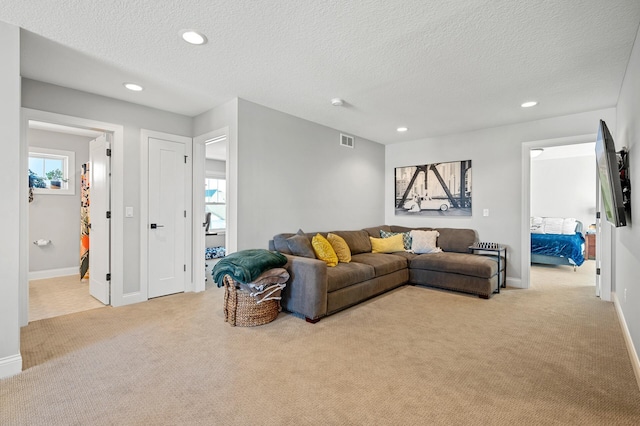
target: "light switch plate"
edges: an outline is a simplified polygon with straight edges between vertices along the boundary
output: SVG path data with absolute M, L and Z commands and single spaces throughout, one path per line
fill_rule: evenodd
M 125 207 L 125 217 L 126 217 L 130 218 L 134 216 L 133 207 Z
M 488 217 L 489 215 L 489 209 L 483 209 L 483 216 Z

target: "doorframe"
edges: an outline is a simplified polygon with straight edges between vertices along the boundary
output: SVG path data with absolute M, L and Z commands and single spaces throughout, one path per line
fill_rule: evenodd
M 73 127 L 104 131 L 113 135 L 111 166 L 111 206 L 112 210 L 110 235 L 111 243 L 110 249 L 111 257 L 111 306 L 119 306 L 125 304 L 123 297 L 124 259 L 121 248 L 124 244 L 124 223 L 123 219 L 124 191 L 123 173 L 124 169 L 124 126 L 116 124 L 22 107 L 21 111 L 20 152 L 20 166 L 23 177 L 28 175 L 28 124 L 30 120 L 40 121 Z M 28 240 L 29 228 L 28 183 L 26 178 L 20 180 L 20 191 L 23 195 L 20 199 L 20 213 L 19 274 L 19 316 L 20 326 L 26 326 L 28 322 L 29 300 L 29 282 L 28 278 L 29 264 L 29 244 Z
M 204 257 L 205 249 L 205 236 L 200 225 L 203 219 L 203 213 L 205 209 L 205 202 L 202 190 L 206 176 L 206 142 L 210 140 L 221 136 L 226 135 L 227 139 L 227 146 L 225 162 L 225 178 L 227 182 L 227 189 L 229 186 L 229 160 L 230 156 L 229 131 L 229 127 L 227 126 L 198 136 L 193 139 L 193 181 L 192 185 L 193 189 L 193 253 L 194 253 L 192 266 L 194 273 L 194 292 L 205 291 L 205 261 Z M 230 216 L 230 209 L 229 198 L 227 198 L 226 208 L 227 226 L 225 233 L 225 247 L 228 248 L 230 244 L 229 220 Z
M 522 182 L 521 191 L 522 195 L 521 204 L 521 251 L 522 255 L 521 260 L 521 280 L 522 288 L 530 288 L 530 267 L 531 257 L 530 248 L 531 244 L 530 235 L 530 224 L 531 208 L 530 204 L 531 164 L 530 150 L 533 148 L 542 148 L 595 142 L 598 135 L 594 133 L 567 137 L 523 142 L 521 148 L 521 158 Z M 601 285 L 601 300 L 611 301 L 611 276 L 601 275 L 600 279 Z M 602 250 L 597 254 L 602 258 L 610 258 L 611 254 L 611 246 L 608 250 L 602 245 Z M 596 176 L 596 185 L 600 184 Z M 602 262 L 603 259 L 597 259 L 597 262 Z M 599 242 L 602 238 L 597 238 Z
M 140 228 L 140 291 L 131 295 L 139 302 L 148 300 L 149 279 L 148 274 L 148 245 L 149 231 L 148 227 L 149 197 L 148 185 L 149 159 L 149 138 L 159 139 L 184 144 L 187 157 L 187 168 L 185 174 L 185 193 L 188 197 L 185 201 L 185 208 L 192 210 L 191 212 L 187 211 L 187 218 L 185 226 L 185 263 L 188 268 L 185 275 L 185 293 L 194 291 L 194 284 L 192 242 L 194 233 L 193 210 L 193 197 L 192 179 L 188 179 L 193 175 L 193 141 L 191 137 L 177 135 L 145 129 L 141 129 L 140 158 L 140 212 L 139 216 Z

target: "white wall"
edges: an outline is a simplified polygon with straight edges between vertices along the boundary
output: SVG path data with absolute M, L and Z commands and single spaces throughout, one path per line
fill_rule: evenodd
M 617 107 L 617 124 L 615 142 L 617 151 L 626 146 L 629 150 L 629 174 L 631 181 L 632 204 L 631 217 L 627 217 L 627 226 L 622 228 L 614 228 L 613 235 L 615 247 L 614 265 L 615 269 L 615 291 L 636 351 L 640 353 L 640 285 L 638 273 L 640 265 L 640 151 L 640 96 L 640 34 L 636 39 L 626 72 Z
M 238 105 L 238 178 L 238 249 L 266 248 L 270 239 L 279 232 L 295 232 L 300 228 L 308 232 L 347 229 L 358 229 L 382 224 L 384 220 L 384 145 L 356 137 L 354 149 L 339 146 L 340 131 L 336 130 L 240 99 Z
M 524 142 L 589 134 L 597 132 L 598 120 L 603 119 L 610 123 L 615 123 L 615 109 L 607 109 L 499 127 L 440 137 L 424 139 L 386 146 L 385 187 L 385 223 L 397 225 L 466 228 L 476 228 L 481 240 L 499 242 L 508 245 L 509 257 L 507 274 L 510 285 L 519 286 L 522 274 L 520 261 L 521 255 L 521 144 Z M 472 217 L 427 217 L 417 218 L 394 215 L 394 167 L 441 162 L 458 161 L 472 159 L 473 199 Z M 483 209 L 489 209 L 489 217 L 482 217 Z
M 595 223 L 596 195 L 596 172 L 595 155 L 590 156 L 550 159 L 531 159 L 531 215 L 545 217 L 572 217 L 581 221 L 584 227 L 583 233 L 591 223 Z
M 140 256 L 140 219 L 138 215 L 140 208 L 140 164 L 141 160 L 140 135 L 141 128 L 191 137 L 192 118 L 126 102 L 28 79 L 22 79 L 22 106 L 28 108 L 116 124 L 124 126 L 124 205 L 134 207 L 134 217 L 124 219 L 124 244 L 123 248 L 124 268 L 124 294 L 140 291 L 140 276 L 139 272 Z M 124 216 L 124 212 L 115 212 L 111 214 Z
M 20 167 L 20 41 L 19 28 L 0 21 L 0 85 L 0 143 L 2 151 L 0 158 L 0 167 L 5 177 L 5 184 L 0 185 L 0 233 L 2 240 L 0 247 L 0 378 L 6 377 L 19 373 L 22 367 L 22 362 L 20 354 L 19 297 L 20 260 L 19 253 L 20 206 L 19 197 L 27 197 L 25 179 Z
M 34 129 L 28 129 L 28 139 L 30 147 L 57 149 L 75 152 L 75 164 L 73 168 L 75 189 L 75 195 L 43 194 L 35 194 L 33 202 L 29 204 L 29 242 L 40 239 L 51 240 L 53 244 L 46 246 L 38 246 L 29 244 L 29 272 L 40 271 L 74 267 L 79 268 L 80 238 L 80 218 L 81 166 L 89 161 L 89 143 L 92 138 L 88 137 Z

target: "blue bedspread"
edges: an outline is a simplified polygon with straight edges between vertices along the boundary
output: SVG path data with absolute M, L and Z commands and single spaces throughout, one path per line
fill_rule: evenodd
M 551 256 L 564 257 L 572 260 L 575 265 L 580 266 L 584 262 L 583 247 L 585 240 L 581 233 L 578 232 L 573 235 L 547 234 L 531 234 L 531 253 Z

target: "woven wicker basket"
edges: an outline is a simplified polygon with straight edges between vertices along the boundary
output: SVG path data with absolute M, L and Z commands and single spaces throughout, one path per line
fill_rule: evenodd
M 224 311 L 225 321 L 234 326 L 256 326 L 268 323 L 276 319 L 280 310 L 280 305 L 279 300 L 268 300 L 257 304 L 255 300 L 248 292 L 236 289 L 236 282 L 228 275 L 223 278 L 225 288 L 224 303 Z

